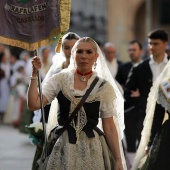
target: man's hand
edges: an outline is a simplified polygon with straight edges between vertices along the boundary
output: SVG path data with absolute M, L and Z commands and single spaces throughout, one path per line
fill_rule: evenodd
M 140 95 L 139 89 L 138 89 L 135 91 L 132 90 L 131 93 L 131 97 L 139 97 Z

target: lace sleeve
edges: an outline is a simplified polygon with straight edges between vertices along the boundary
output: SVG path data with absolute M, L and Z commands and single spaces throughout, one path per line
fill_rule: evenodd
M 107 118 L 112 117 L 116 114 L 113 112 L 117 111 L 114 109 L 114 105 L 113 102 L 115 98 L 115 94 L 113 89 L 111 85 L 107 82 L 104 86 L 102 90 L 101 96 L 100 107 L 100 117 L 103 118 Z

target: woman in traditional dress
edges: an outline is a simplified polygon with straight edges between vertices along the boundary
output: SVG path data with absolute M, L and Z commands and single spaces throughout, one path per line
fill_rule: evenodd
M 43 84 L 50 78 L 55 74 L 60 72 L 61 70 L 65 69 L 69 66 L 70 62 L 71 50 L 75 43 L 80 37 L 76 33 L 72 32 L 68 32 L 62 37 L 61 48 L 59 48 L 59 50 L 53 57 L 53 63 L 46 75 L 42 83 Z M 42 118 L 41 117 L 41 111 L 40 109 L 35 111 L 34 112 L 33 122 L 40 122 Z M 45 110 L 46 116 L 45 114 L 46 123 L 48 120 L 48 116 L 51 105 L 51 104 L 47 105 L 46 104 Z M 56 100 L 52 102 L 52 105 L 56 104 Z
M 59 106 L 58 115 L 58 122 L 59 126 L 57 133 L 62 129 L 60 129 L 68 119 L 72 112 L 95 78 L 98 74 L 99 80 L 81 108 L 80 109 L 77 116 L 75 117 L 68 127 L 57 140 L 54 146 L 47 162 L 47 167 L 44 169 L 58 169 L 69 170 L 73 169 L 80 170 L 92 169 L 99 170 L 126 170 L 125 160 L 122 152 L 121 141 L 123 134 L 124 125 L 123 118 L 123 98 L 110 73 L 106 64 L 102 53 L 95 41 L 88 37 L 83 37 L 77 41 L 72 49 L 71 62 L 68 68 L 53 76 L 44 84 L 42 89 L 43 97 L 43 104 L 45 105 L 50 102 L 57 96 Z M 40 101 L 39 94 L 37 90 L 37 70 L 41 68 L 41 60 L 37 56 L 32 59 L 33 69 L 28 92 L 28 107 L 32 110 L 40 109 Z M 103 135 L 97 126 L 99 117 L 102 118 L 102 125 L 105 135 Z
M 55 74 L 59 73 L 61 70 L 65 69 L 69 66 L 70 62 L 71 50 L 75 43 L 80 37 L 76 33 L 72 32 L 67 32 L 62 38 L 61 47 L 58 48 L 60 50 L 55 52 L 57 53 L 53 56 L 53 64 L 50 68 L 44 79 L 42 83 L 43 84 L 50 78 Z M 55 122 L 55 126 L 57 123 L 57 114 L 55 114 L 52 110 L 57 110 L 57 99 L 55 98 L 52 102 L 44 107 L 45 116 L 46 122 L 48 121 L 48 117 L 50 109 L 51 107 L 51 117 L 49 118 L 53 120 L 49 120 Z M 36 170 L 38 166 L 37 161 L 40 157 L 42 152 L 42 145 L 38 146 L 37 147 L 33 162 L 32 170 Z M 39 110 L 34 111 L 33 123 L 41 122 L 42 120 L 42 116 L 40 108 Z M 49 134 L 50 131 L 53 127 L 54 123 L 47 126 L 47 133 Z M 42 135 L 41 140 L 43 137 Z
M 169 61 L 160 75 L 156 80 L 153 85 L 150 92 L 147 102 L 146 117 L 144 123 L 144 127 L 142 133 L 142 137 L 132 168 L 132 170 L 138 170 L 136 169 L 147 170 L 169 170 L 170 168 L 170 121 L 168 118 L 166 121 L 165 113 L 167 113 L 169 118 L 170 110 L 170 101 L 168 98 L 168 88 L 166 88 L 164 92 L 162 84 L 169 86 L 167 87 L 170 87 L 170 61 Z M 167 94 L 167 98 L 165 94 L 165 92 Z

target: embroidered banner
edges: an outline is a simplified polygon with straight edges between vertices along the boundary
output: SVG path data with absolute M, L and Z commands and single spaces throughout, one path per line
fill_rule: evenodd
M 69 29 L 70 18 L 71 0 L 1 0 L 0 11 L 0 43 L 20 47 L 25 49 L 31 51 L 35 50 L 42 46 L 49 44 L 52 38 L 53 37 L 65 32 Z

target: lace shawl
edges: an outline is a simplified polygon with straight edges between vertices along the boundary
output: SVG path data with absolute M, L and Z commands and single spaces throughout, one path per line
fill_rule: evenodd
M 131 170 L 136 170 L 138 166 L 139 166 L 142 159 L 145 155 L 145 148 L 148 143 L 149 139 L 150 139 L 152 123 L 153 123 L 154 112 L 155 110 L 156 102 L 158 102 L 164 107 L 168 110 L 169 110 L 169 106 L 166 105 L 168 104 L 163 104 L 163 101 L 165 101 L 163 98 L 163 96 L 159 96 L 160 94 L 159 91 L 160 87 L 160 83 L 161 83 L 170 78 L 170 61 L 168 61 L 168 62 L 161 73 L 154 82 L 152 87 L 151 88 L 147 101 L 146 114 L 146 116 L 144 122 L 144 128 L 143 128 L 141 141 L 139 145 L 139 147 L 137 151 L 136 156 L 133 162 L 133 164 Z M 158 95 L 159 97 L 158 99 Z

